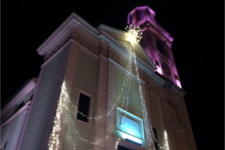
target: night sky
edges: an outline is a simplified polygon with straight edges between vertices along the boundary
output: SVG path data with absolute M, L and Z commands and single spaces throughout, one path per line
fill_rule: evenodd
M 224 72 L 224 43 L 224 28 L 223 4 L 216 1 L 178 1 L 174 2 L 166 0 L 162 1 L 156 0 L 139 0 L 89 1 L 83 0 L 70 2 L 66 1 L 49 1 L 42 3 L 32 0 L 26 1 L 2 1 L 1 36 L 2 41 L 1 46 L 1 52 L 2 64 L 1 68 L 2 98 L 2 107 L 27 80 L 34 77 L 38 77 L 43 58 L 37 54 L 36 50 L 65 19 L 73 12 L 77 13 L 81 17 L 88 22 L 95 28 L 102 23 L 109 26 L 123 30 L 127 23 L 127 14 L 137 6 L 147 5 L 155 11 L 155 20 L 175 38 L 172 46 L 175 60 L 183 89 L 187 92 L 185 99 L 193 130 L 198 150 L 222 150 L 224 141 L 223 130 L 224 117 L 223 108 L 224 96 L 223 98 Z

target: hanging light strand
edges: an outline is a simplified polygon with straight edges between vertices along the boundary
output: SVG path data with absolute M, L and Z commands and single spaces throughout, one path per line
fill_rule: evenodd
M 132 67 L 132 59 L 134 59 L 135 69 L 136 74 L 139 86 L 139 90 L 141 102 L 143 119 L 145 125 L 145 129 L 148 143 L 150 147 L 153 142 L 152 137 L 157 143 L 160 148 L 167 150 L 169 150 L 169 147 L 166 130 L 164 135 L 165 139 L 165 143 L 163 147 L 161 147 L 156 139 L 152 129 L 152 127 L 149 121 L 148 113 L 147 112 L 145 100 L 143 96 L 142 90 L 137 64 L 135 52 L 133 47 L 133 43 L 131 45 L 131 50 L 129 54 L 129 59 L 127 67 L 127 71 L 122 85 L 121 90 L 118 95 L 118 97 L 114 104 L 106 114 L 98 116 L 99 117 L 89 117 L 78 110 L 76 106 L 68 104 L 72 101 L 69 98 L 65 85 L 65 81 L 63 84 L 61 89 L 60 98 L 58 102 L 57 113 L 56 111 L 56 116 L 54 119 L 54 124 L 52 133 L 50 137 L 49 144 L 49 150 L 58 150 L 60 141 L 59 136 L 60 136 L 61 128 L 63 113 L 65 113 L 66 117 L 66 121 L 68 126 L 69 134 L 68 136 L 70 141 L 72 142 L 73 148 L 73 149 L 77 149 L 75 147 L 75 143 L 72 137 L 71 133 L 73 133 L 77 134 L 79 139 L 84 142 L 87 142 L 93 145 L 96 145 L 102 142 L 107 139 L 117 126 L 120 121 L 123 125 L 127 117 L 126 113 L 121 121 L 121 119 L 122 113 L 120 112 L 115 125 L 109 130 L 109 134 L 105 136 L 105 138 L 96 142 L 90 142 L 86 139 L 82 138 L 76 128 L 74 121 L 71 116 L 71 112 L 69 106 L 72 106 L 75 110 L 75 112 L 80 114 L 85 117 L 91 120 L 93 119 L 97 120 L 104 117 L 109 115 L 115 109 L 122 96 L 121 110 L 125 107 L 125 111 L 129 110 L 128 109 L 129 101 L 129 95 L 131 83 Z M 135 43 L 137 41 L 139 42 L 142 37 L 142 33 L 140 28 L 137 26 L 130 25 L 132 26 L 126 27 L 126 29 L 133 39 L 130 40 Z M 118 139 L 115 148 L 117 148 L 120 139 Z M 70 123 L 72 123 L 72 127 L 71 129 Z M 155 149 L 154 145 L 153 143 L 153 148 Z M 126 102 L 126 104 L 123 103 Z
M 124 79 L 123 84 L 121 88 L 121 92 L 120 92 L 118 97 L 111 109 L 105 114 L 103 115 L 101 115 L 97 117 L 89 117 L 78 110 L 76 106 L 72 104 L 73 109 L 74 108 L 76 112 L 80 114 L 84 117 L 86 117 L 86 118 L 91 120 L 93 119 L 97 120 L 101 118 L 109 115 L 113 110 L 114 109 L 116 108 L 118 102 L 119 102 L 121 94 L 124 92 L 124 87 L 128 85 L 126 83 L 127 81 L 130 76 L 131 76 L 129 72 L 132 71 L 131 67 L 130 67 L 132 62 L 131 61 L 132 57 L 130 54 L 129 59 L 129 61 L 127 67 L 127 71 Z
M 150 147 L 152 143 L 155 150 L 155 146 L 154 146 L 152 138 L 154 139 L 154 140 L 160 148 L 165 148 L 161 146 L 160 146 L 155 136 L 150 122 L 149 123 L 149 119 L 146 107 L 145 99 L 143 97 L 142 89 L 140 80 L 139 75 L 137 64 L 135 50 L 134 51 L 132 40 L 131 43 L 131 50 L 133 53 L 134 60 L 135 66 L 136 75 L 138 79 L 139 87 L 140 96 L 142 108 L 142 112 L 143 118 L 145 124 L 145 128 L 147 137 L 147 140 Z M 130 34 L 135 35 L 136 35 L 137 40 L 139 42 L 142 37 L 142 35 L 141 30 L 139 30 L 135 31 L 135 27 L 131 25 L 128 29 L 128 25 L 126 28 Z M 141 36 L 137 36 L 138 34 Z M 139 27 L 136 28 L 140 29 Z
M 69 102 L 68 100 L 68 96 L 65 89 L 66 89 L 65 84 L 65 82 L 63 82 L 60 95 L 60 98 L 57 105 L 56 115 L 54 119 L 54 123 L 52 133 L 51 133 L 49 142 L 48 146 L 49 150 L 58 150 L 59 148 L 60 141 L 59 137 L 60 139 L 61 128 L 61 124 L 63 124 L 63 114 L 65 107 Z
M 132 64 L 131 62 L 132 56 L 130 52 L 129 61 L 127 66 L 127 70 L 126 75 L 124 80 L 123 85 L 121 89 L 121 92 L 124 92 L 124 95 L 122 99 L 122 106 L 121 108 L 125 107 L 124 106 L 124 101 L 126 98 L 126 103 L 125 110 L 127 111 L 128 106 L 129 102 L 128 103 L 129 99 L 129 95 L 128 95 L 130 90 L 131 82 L 131 76 L 132 68 L 131 64 Z M 71 116 L 70 112 L 69 107 L 67 107 L 66 116 L 72 123 L 73 121 L 73 129 L 69 128 L 71 131 L 73 130 L 78 136 L 81 141 L 87 142 L 93 145 L 97 145 L 105 140 L 109 137 L 109 134 L 107 135 L 106 136 L 103 140 L 100 140 L 96 142 L 90 142 L 86 139 L 81 137 L 81 136 L 76 128 L 75 124 Z M 112 133 L 117 125 L 118 125 L 119 120 L 121 120 L 121 114 L 120 112 L 118 119 L 116 123 L 111 129 L 109 132 L 110 133 Z M 118 97 L 117 102 L 119 101 L 120 97 L 122 94 L 120 93 Z M 123 116 L 126 117 L 126 116 L 127 115 Z M 70 122 L 68 121 L 67 121 L 68 123 Z M 70 137 L 71 139 L 71 136 Z

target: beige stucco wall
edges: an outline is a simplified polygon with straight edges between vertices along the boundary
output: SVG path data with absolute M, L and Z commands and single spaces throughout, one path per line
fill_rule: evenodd
M 86 123 L 76 119 L 77 115 L 75 109 L 71 106 L 72 104 L 76 106 L 78 109 L 79 94 L 79 90 L 82 90 L 92 95 L 90 111 L 91 116 L 92 118 L 95 110 L 94 105 L 96 101 L 97 76 L 98 74 L 98 60 L 97 60 L 89 55 L 88 54 L 84 49 L 78 48 L 79 46 L 73 43 L 72 44 L 71 49 L 70 49 L 72 57 L 69 56 L 70 61 L 68 61 L 67 66 L 71 69 L 71 73 L 68 73 L 69 69 L 66 71 L 65 80 L 72 83 L 71 89 L 69 89 L 70 98 L 71 102 L 70 107 L 71 112 L 71 116 L 81 137 L 88 140 L 89 141 L 93 141 L 92 136 L 93 124 L 93 120 L 92 120 L 88 123 Z M 81 141 L 75 132 L 71 131 L 69 131 L 68 126 L 67 124 L 65 127 L 65 133 L 63 141 L 62 149 L 72 149 L 73 145 L 73 144 L 69 139 L 69 134 L 67 133 L 71 132 L 72 139 L 73 139 L 76 145 L 76 149 L 83 150 L 87 150 L 91 148 L 91 145 L 86 142 Z M 70 121 L 70 126 L 72 130 L 73 128 L 72 123 Z
M 72 43 L 70 53 L 68 57 L 67 67 L 65 75 L 65 80 L 70 84 L 69 89 L 72 102 L 75 106 L 78 106 L 78 91 L 81 89 L 93 95 L 92 101 L 91 112 L 92 118 L 99 113 L 103 115 L 110 110 L 114 104 L 121 89 L 125 75 L 125 71 L 124 68 L 128 62 L 127 58 L 119 59 L 120 62 L 110 63 L 107 66 L 107 58 L 100 57 L 94 54 L 87 49 L 77 44 Z M 142 83 L 143 92 L 147 105 L 149 117 L 152 127 L 157 128 L 157 135 L 160 146 L 165 144 L 164 136 L 164 131 L 167 131 L 169 140 L 169 145 L 171 150 L 185 149 L 189 150 L 196 149 L 193 136 L 188 118 L 184 100 L 182 95 L 171 88 L 167 86 L 161 86 L 151 77 L 147 75 L 145 71 L 139 68 L 141 78 L 143 82 Z M 104 127 L 93 121 L 88 124 L 77 121 L 75 110 L 71 110 L 76 126 L 83 138 L 89 141 L 95 141 L 102 138 L 106 135 L 111 134 L 110 138 L 98 146 L 94 146 L 80 140 L 74 132 L 71 137 L 75 141 L 77 149 L 98 149 L 100 150 L 105 148 L 110 150 L 110 146 L 114 146 L 118 136 L 115 132 L 111 133 L 108 132 L 110 128 L 116 123 L 116 111 L 114 110 L 110 115 L 105 118 L 103 118 L 101 122 Z M 138 87 L 139 85 L 134 75 L 132 78 L 128 111 L 129 112 L 143 119 Z M 68 129 L 65 125 L 65 134 L 63 140 L 63 149 L 68 149 L 73 146 L 68 137 Z M 98 96 L 102 94 L 108 97 L 106 98 L 102 98 Z M 127 145 L 131 144 L 126 141 L 122 141 Z M 105 81 L 102 82 L 102 74 Z M 121 107 L 121 101 L 117 103 Z M 104 90 L 100 89 L 103 87 L 105 88 Z M 107 90 L 107 94 L 103 93 Z
M 139 88 L 139 85 L 136 79 L 132 77 L 131 79 L 131 83 L 129 95 L 129 104 L 127 110 L 127 111 L 141 118 L 143 118 L 142 115 L 142 110 L 140 96 L 138 88 Z M 115 94 L 114 92 L 115 97 L 115 101 L 116 100 L 118 96 L 121 91 L 121 89 L 125 76 L 125 72 L 120 69 L 116 68 L 115 69 L 115 84 L 114 88 Z M 122 105 L 122 99 L 118 102 L 118 106 L 121 107 Z M 126 100 L 124 100 L 124 101 L 126 105 Z M 125 108 L 126 107 L 122 108 L 125 109 Z

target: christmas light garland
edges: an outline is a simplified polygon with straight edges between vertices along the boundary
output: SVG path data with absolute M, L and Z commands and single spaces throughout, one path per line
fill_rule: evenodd
M 64 110 L 67 106 L 68 102 L 69 104 L 69 99 L 68 95 L 66 91 L 65 83 L 64 81 L 61 89 L 63 91 L 60 94 L 60 98 L 58 102 L 58 106 L 56 111 L 56 115 L 54 119 L 54 123 L 53 130 L 50 136 L 49 145 L 48 143 L 49 149 L 50 150 L 58 150 L 59 148 L 60 140 L 61 126 L 63 123 L 63 115 L 65 110 Z
M 128 106 L 129 102 L 129 95 L 128 95 L 130 91 L 131 81 L 131 72 L 132 74 L 131 60 L 132 56 L 130 54 L 129 60 L 128 67 L 127 65 L 127 70 L 128 70 L 125 77 L 124 83 L 121 89 L 121 92 L 119 95 L 118 98 L 117 102 L 119 100 L 121 95 L 122 95 L 121 93 L 123 93 L 125 90 L 125 93 L 122 100 L 122 106 L 121 108 L 125 107 L 124 106 L 124 99 L 126 99 L 126 103 L 125 110 L 127 111 Z M 71 131 L 75 130 L 74 131 L 78 136 L 81 141 L 86 142 L 87 142 L 92 145 L 97 145 L 102 142 L 105 141 L 114 130 L 117 125 L 118 125 L 119 121 L 121 118 L 121 114 L 119 114 L 119 116 L 117 120 L 115 125 L 113 126 L 109 132 L 109 134 L 103 139 L 105 140 L 100 140 L 96 142 L 90 142 L 86 139 L 80 136 L 80 135 L 71 116 L 69 108 L 67 108 L 66 115 L 67 118 L 71 121 L 73 122 L 73 129 L 70 128 L 69 124 L 68 125 L 69 127 L 69 131 L 72 130 Z M 71 136 L 68 136 L 70 137 L 70 141 L 71 139 L 72 141 Z M 67 120 L 68 124 L 70 122 L 68 121 Z M 75 148 L 76 147 L 72 148 L 75 149 Z M 127 85 L 126 83 L 127 81 Z M 125 89 L 124 87 L 125 85 Z M 126 115 L 125 116 L 126 118 Z
M 131 50 L 129 53 L 129 62 L 128 62 L 126 75 L 124 79 L 122 87 L 117 99 L 112 107 L 106 114 L 95 117 L 90 117 L 86 115 L 79 111 L 78 110 L 76 106 L 72 105 L 71 105 L 75 110 L 75 112 L 80 114 L 88 119 L 92 120 L 93 119 L 97 120 L 107 116 L 114 110 L 120 100 L 123 92 L 124 94 L 122 101 L 121 109 L 125 108 L 124 107 L 124 101 L 126 98 L 126 102 L 125 111 L 127 111 L 129 102 L 129 95 L 131 83 L 132 65 L 132 58 L 134 59 L 135 69 L 136 74 L 139 86 L 139 90 L 141 102 L 143 119 L 145 126 L 145 128 L 148 144 L 150 147 L 153 142 L 152 138 L 156 141 L 159 147 L 166 150 L 169 150 L 169 145 L 166 131 L 164 132 L 165 144 L 162 148 L 156 139 L 151 126 L 148 115 L 146 107 L 145 99 L 143 97 L 142 89 L 140 80 L 139 75 L 137 64 L 135 52 L 133 46 L 134 43 L 139 42 L 142 37 L 142 33 L 140 28 L 139 27 L 134 25 L 131 25 L 126 27 L 127 32 L 128 31 L 129 35 L 129 39 L 131 42 Z M 49 144 L 49 150 L 57 150 L 59 149 L 60 141 L 61 125 L 63 124 L 63 114 L 67 115 L 66 116 L 66 124 L 68 125 L 69 135 L 69 139 L 72 143 L 73 147 L 74 150 L 76 149 L 74 139 L 73 141 L 71 133 L 70 131 L 74 131 L 73 133 L 77 134 L 80 140 L 84 142 L 87 142 L 92 145 L 97 145 L 102 142 L 106 140 L 118 124 L 119 120 L 121 120 L 121 114 L 120 112 L 116 122 L 116 123 L 111 129 L 104 139 L 96 142 L 91 142 L 81 137 L 71 116 L 69 105 L 71 101 L 68 96 L 65 84 L 65 82 L 63 82 L 57 109 L 56 116 L 54 119 L 54 124 L 52 133 L 50 137 Z M 117 149 L 120 139 L 119 137 L 118 139 L 115 146 L 116 150 Z M 125 119 L 127 115 L 125 113 L 125 115 L 122 120 L 122 124 L 124 124 Z M 71 121 L 72 123 L 73 129 L 71 128 L 70 123 Z M 153 148 L 155 149 L 154 145 L 153 143 Z

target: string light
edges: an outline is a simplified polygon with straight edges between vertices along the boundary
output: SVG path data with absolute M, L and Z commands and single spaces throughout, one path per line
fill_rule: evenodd
M 164 145 L 165 150 L 170 150 L 169 145 L 167 133 L 165 130 L 164 133 L 165 147 Z
M 57 134 L 56 130 L 59 131 L 62 129 L 59 127 L 61 126 L 61 122 L 60 118 L 63 113 L 64 111 L 67 117 L 65 118 L 69 118 L 71 122 L 72 120 L 68 103 L 71 102 L 69 99 L 65 85 L 65 81 L 62 86 L 62 91 L 60 95 L 60 99 L 58 102 L 57 112 L 56 115 L 55 119 L 52 133 L 50 137 L 49 148 L 49 149 L 53 150 L 54 149 L 59 149 L 59 139 L 56 137 L 59 137 L 59 132 Z M 125 95 L 123 98 L 122 105 L 122 109 L 124 106 L 124 99 L 126 98 L 127 101 L 125 110 L 127 110 L 129 97 L 127 97 L 128 94 L 130 90 L 131 80 L 131 70 L 132 72 L 131 65 L 131 55 L 129 58 L 129 62 L 127 68 L 128 71 L 127 71 L 123 85 L 121 89 L 121 92 L 124 92 L 125 90 Z M 77 133 L 80 139 L 81 140 L 87 142 L 88 142 L 87 139 L 82 138 L 79 134 L 75 127 L 75 123 L 73 122 L 73 125 L 75 133 Z M 107 116 L 117 105 L 117 103 L 120 99 L 121 94 L 122 93 L 120 93 L 116 102 L 116 103 L 111 109 L 105 116 Z M 97 142 L 90 142 L 90 144 L 96 145 L 107 139 L 110 136 L 108 135 L 103 139 L 105 140 L 100 140 Z M 76 149 L 74 141 L 72 139 L 71 133 L 69 132 L 69 138 L 73 143 L 73 149 Z M 71 131 L 72 131 L 71 126 L 70 128 L 69 121 L 67 120 L 65 121 L 67 122 L 69 131 Z M 110 133 L 112 132 L 118 123 L 119 122 L 118 120 L 116 124 L 110 131 Z M 104 116 L 99 116 L 101 117 L 97 117 L 94 119 L 99 119 L 103 117 Z M 121 116 L 120 114 L 120 117 L 117 119 L 120 120 Z M 66 111 L 65 112 L 64 110 L 65 107 Z
M 49 145 L 48 143 L 49 149 L 50 150 L 58 150 L 59 148 L 60 141 L 59 137 L 60 139 L 61 128 L 61 124 L 63 124 L 63 114 L 64 110 L 67 105 L 69 101 L 68 100 L 68 96 L 66 91 L 65 82 L 64 82 L 61 89 L 62 89 L 62 92 L 60 94 L 60 98 L 58 102 L 58 106 L 56 111 L 56 115 L 54 119 L 53 131 L 52 132 L 50 136 Z
M 159 146 L 158 142 L 156 139 L 149 121 L 148 113 L 147 112 L 145 100 L 143 96 L 142 90 L 137 64 L 135 52 L 133 46 L 134 43 L 139 42 L 142 37 L 142 33 L 140 28 L 139 27 L 134 25 L 131 25 L 124 28 L 128 31 L 129 35 L 129 39 L 131 43 L 131 50 L 129 54 L 129 62 L 128 62 L 126 75 L 124 79 L 122 87 L 117 99 L 114 104 L 106 114 L 95 117 L 90 117 L 84 114 L 78 110 L 76 106 L 68 104 L 72 101 L 69 98 L 65 85 L 65 82 L 63 82 L 62 89 L 60 94 L 60 98 L 58 102 L 57 113 L 56 111 L 56 116 L 54 119 L 54 124 L 52 133 L 50 137 L 49 144 L 49 150 L 58 150 L 59 148 L 60 139 L 59 139 L 61 131 L 61 126 L 64 114 L 66 115 L 66 124 L 68 125 L 69 135 L 69 140 L 72 142 L 73 148 L 75 150 L 75 143 L 72 137 L 71 133 L 75 133 L 81 141 L 86 142 L 92 145 L 97 145 L 102 142 L 106 140 L 114 130 L 116 126 L 117 126 L 121 119 L 122 114 L 120 110 L 120 112 L 115 125 L 114 125 L 104 139 L 96 142 L 91 142 L 84 138 L 82 138 L 77 129 L 73 119 L 72 119 L 70 110 L 69 106 L 72 106 L 75 110 L 75 112 L 80 114 L 88 119 L 92 120 L 93 119 L 97 120 L 107 116 L 118 106 L 118 102 L 122 99 L 121 109 L 125 108 L 125 112 L 126 111 L 128 110 L 129 100 L 129 95 L 131 83 L 132 65 L 132 59 L 134 59 L 135 69 L 136 74 L 139 86 L 139 93 L 141 101 L 143 119 L 145 126 L 145 128 L 148 144 L 150 147 L 153 142 L 152 137 L 157 143 L 160 148 L 164 148 L 167 150 L 169 150 L 169 145 L 166 131 L 164 132 L 165 142 L 165 146 L 163 147 Z M 120 124 L 124 124 L 127 115 L 125 114 Z M 118 139 L 115 146 L 116 150 L 117 149 L 120 139 L 119 137 Z M 124 105 L 124 99 L 126 102 L 125 107 Z M 72 123 L 72 127 L 71 129 L 70 123 Z M 154 145 L 153 143 L 153 148 L 155 149 Z
M 128 32 L 132 38 L 130 38 L 131 46 L 131 50 L 133 53 L 134 60 L 135 66 L 136 75 L 138 80 L 140 97 L 141 101 L 142 108 L 142 112 L 143 118 L 145 125 L 146 134 L 149 146 L 151 147 L 151 142 L 153 145 L 154 150 L 155 148 L 153 141 L 151 137 L 153 137 L 154 140 L 160 148 L 164 148 L 162 147 L 161 147 L 155 137 L 151 124 L 150 124 L 145 101 L 143 97 L 142 89 L 140 81 L 138 69 L 137 64 L 135 52 L 133 46 L 133 45 L 137 39 L 138 43 L 142 37 L 142 33 L 140 28 L 139 27 L 134 25 L 130 25 L 128 28 L 128 26 L 125 28 Z M 165 137 L 167 137 L 166 131 L 165 133 Z M 168 144 L 168 139 L 167 142 Z M 151 134 L 152 132 L 152 136 Z
M 122 85 L 121 92 L 125 92 L 125 95 L 123 96 L 122 103 L 122 109 L 124 106 L 124 99 L 126 99 L 126 103 L 125 110 L 127 110 L 129 102 L 128 103 L 129 98 L 128 95 L 130 90 L 131 80 L 131 71 L 132 73 L 131 60 L 132 56 L 129 57 L 129 62 L 127 68 L 128 71 L 127 71 L 123 86 Z M 75 126 L 75 124 L 72 119 L 71 117 L 70 110 L 67 108 L 66 116 L 70 119 L 69 120 L 73 122 L 73 129 L 78 136 L 81 141 L 87 142 L 93 145 L 97 145 L 102 142 L 106 140 L 109 136 L 109 134 L 107 135 L 106 136 L 103 140 L 100 140 L 96 142 L 90 142 L 86 139 L 81 137 L 81 136 Z M 118 125 L 119 121 L 121 118 L 121 114 L 120 112 L 118 119 L 116 123 L 117 124 L 113 126 L 109 132 L 110 133 L 112 133 L 117 125 Z M 118 97 L 122 96 L 121 95 L 121 93 L 120 93 Z M 127 85 L 126 83 L 127 81 Z M 125 116 L 126 118 L 126 115 Z
M 117 150 L 120 139 L 121 138 L 118 138 L 116 143 L 115 146 L 115 150 Z
M 125 29 L 129 34 L 128 35 L 128 39 L 132 44 L 137 42 L 141 42 L 140 41 L 142 37 L 142 33 L 140 27 L 132 24 L 130 25 L 128 27 L 128 24 L 125 28 Z
M 142 110 L 143 120 L 145 124 L 145 128 L 147 139 L 149 145 L 150 147 L 152 142 L 151 135 L 151 134 L 148 127 L 149 127 L 149 123 L 148 118 L 146 107 L 142 92 L 140 80 L 138 70 L 136 59 L 135 50 L 134 52 L 133 44 L 137 42 L 141 42 L 140 41 L 142 37 L 142 33 L 141 30 L 139 26 L 134 25 L 130 24 L 132 25 L 128 26 L 125 28 L 129 34 L 129 39 L 128 39 L 131 43 L 131 51 L 133 54 L 134 61 L 135 65 L 135 69 L 138 82 L 139 86 L 139 90 L 141 102 Z

